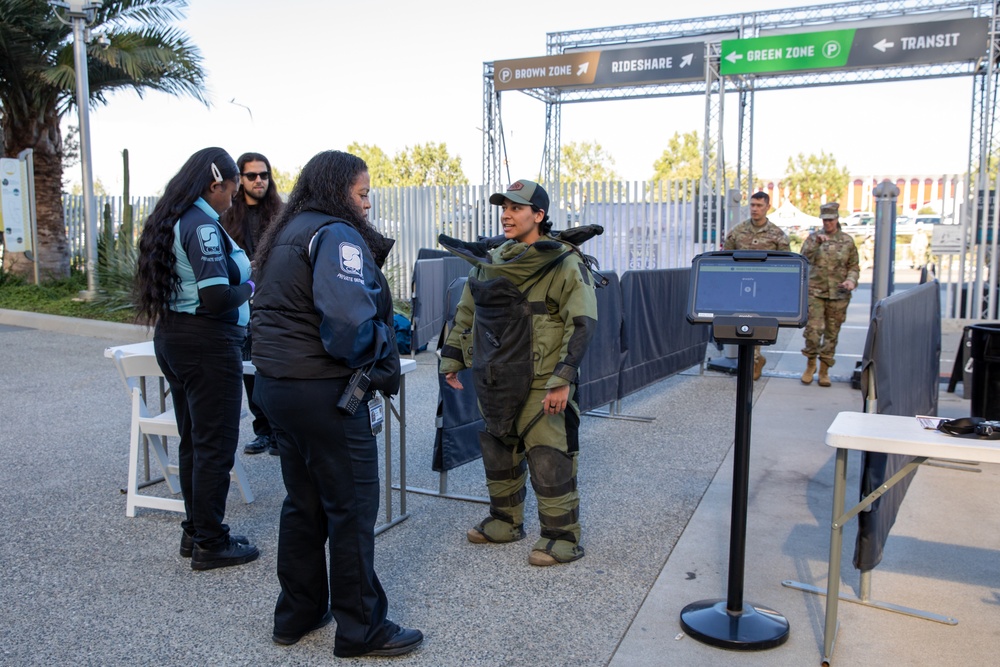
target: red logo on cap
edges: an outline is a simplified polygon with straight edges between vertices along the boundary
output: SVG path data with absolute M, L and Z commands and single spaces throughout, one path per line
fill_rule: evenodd
M 523 189 L 524 185 L 520 182 L 516 182 L 511 184 L 510 184 L 507 189 L 508 193 L 510 191 L 517 191 Z

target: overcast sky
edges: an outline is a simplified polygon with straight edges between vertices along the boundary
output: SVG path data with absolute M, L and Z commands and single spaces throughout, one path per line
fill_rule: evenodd
M 235 157 L 248 150 L 265 153 L 278 170 L 295 170 L 321 149 L 344 149 L 351 141 L 377 146 L 391 155 L 408 146 L 430 142 L 445 143 L 450 153 L 459 156 L 470 183 L 482 182 L 483 62 L 546 55 L 546 33 L 800 6 L 812 3 L 775 0 L 679 2 L 654 0 L 547 0 L 526 5 L 470 2 L 464 0 L 368 0 L 364 2 L 223 0 L 196 0 L 181 25 L 203 54 L 212 106 L 151 92 L 141 100 L 131 92 L 120 92 L 91 114 L 94 173 L 113 195 L 121 192 L 121 149 L 130 149 L 132 195 L 156 195 L 191 153 L 205 146 L 220 145 Z M 965 172 L 968 157 L 972 78 L 961 78 L 859 85 L 757 93 L 755 101 L 754 176 L 779 178 L 792 154 L 830 152 L 855 175 L 915 175 Z M 692 97 L 570 104 L 562 108 L 562 142 L 597 142 L 615 159 L 614 169 L 627 180 L 647 180 L 673 133 L 703 129 L 704 97 Z M 545 139 L 544 104 L 515 90 L 502 94 L 503 123 L 512 179 L 537 176 Z M 736 98 L 727 99 L 727 159 L 735 163 Z M 66 175 L 78 183 L 79 167 Z

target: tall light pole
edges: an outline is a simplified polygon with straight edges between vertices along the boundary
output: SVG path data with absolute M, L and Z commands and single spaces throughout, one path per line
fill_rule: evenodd
M 79 117 L 79 131 L 84 211 L 87 284 L 87 288 L 80 296 L 86 300 L 92 300 L 96 297 L 98 289 L 96 270 L 97 264 L 97 255 L 96 202 L 94 197 L 89 119 L 89 83 L 86 48 L 87 44 L 87 28 L 96 20 L 96 11 L 103 4 L 95 0 L 49 0 L 49 4 L 55 9 L 57 18 L 64 23 L 72 26 L 74 43 L 74 64 L 76 76 L 76 88 Z M 63 10 L 65 17 L 60 16 L 59 9 Z

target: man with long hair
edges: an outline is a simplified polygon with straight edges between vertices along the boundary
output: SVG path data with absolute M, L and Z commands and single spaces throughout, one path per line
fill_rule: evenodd
M 220 221 L 234 241 L 252 258 L 264 232 L 281 211 L 282 202 L 271 174 L 271 165 L 267 157 L 259 153 L 247 152 L 238 157 L 237 164 L 240 175 L 239 187 L 230 209 L 222 216 Z M 249 409 L 253 416 L 253 430 L 256 438 L 244 446 L 244 454 L 257 454 L 266 451 L 277 457 L 278 452 L 267 417 L 253 400 L 255 376 L 244 374 L 243 379 Z M 245 360 L 251 360 L 252 334 L 249 329 L 243 353 Z

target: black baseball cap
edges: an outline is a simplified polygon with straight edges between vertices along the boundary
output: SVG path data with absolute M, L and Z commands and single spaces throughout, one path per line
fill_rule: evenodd
M 543 187 L 535 182 L 523 179 L 510 184 L 505 192 L 492 194 L 489 199 L 490 204 L 501 206 L 506 199 L 522 204 L 534 206 L 548 213 L 549 205 L 549 196 Z

